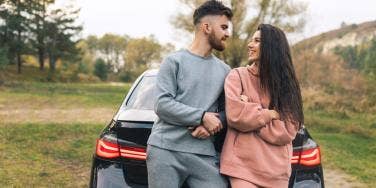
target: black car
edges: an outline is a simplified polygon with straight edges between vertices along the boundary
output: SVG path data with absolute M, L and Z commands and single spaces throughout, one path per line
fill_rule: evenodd
M 118 111 L 109 124 L 105 127 L 97 141 L 96 149 L 93 158 L 90 182 L 90 187 L 107 188 L 115 187 L 124 188 L 144 188 L 148 187 L 147 170 L 145 161 L 146 157 L 146 146 L 156 115 L 153 110 L 153 105 L 155 96 L 154 89 L 157 74 L 158 70 L 149 70 L 144 73 L 136 80 Z M 320 188 L 324 186 L 323 172 L 321 162 L 320 149 L 309 134 L 306 128 L 303 127 L 298 133 L 293 143 L 293 156 L 291 161 L 292 171 L 289 187 L 300 188 Z M 186 184 L 182 187 L 188 187 Z M 164 172 L 161 172 L 162 177 Z

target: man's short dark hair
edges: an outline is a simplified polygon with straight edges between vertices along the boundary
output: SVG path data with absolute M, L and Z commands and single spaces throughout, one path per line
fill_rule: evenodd
M 222 2 L 215 0 L 211 0 L 207 1 L 195 10 L 193 16 L 193 21 L 194 25 L 197 25 L 204 16 L 211 15 L 224 15 L 229 19 L 231 19 L 233 15 L 232 10 L 224 5 L 223 4 Z

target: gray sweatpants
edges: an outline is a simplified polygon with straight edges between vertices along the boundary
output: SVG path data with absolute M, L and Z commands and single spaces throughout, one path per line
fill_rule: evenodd
M 147 156 L 148 180 L 149 188 L 180 188 L 185 180 L 191 188 L 227 188 L 227 180 L 219 172 L 218 161 L 218 157 L 209 156 L 189 153 L 173 151 L 160 148 L 154 146 L 148 145 L 147 150 Z

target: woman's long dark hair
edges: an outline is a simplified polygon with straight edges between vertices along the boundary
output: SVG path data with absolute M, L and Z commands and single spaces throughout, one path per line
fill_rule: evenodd
M 298 123 L 300 127 L 304 122 L 302 99 L 300 88 L 295 72 L 292 61 L 290 49 L 286 36 L 282 30 L 269 24 L 261 24 L 257 27 L 261 34 L 260 55 L 259 70 L 260 80 L 260 84 L 262 88 L 268 91 L 271 99 L 269 108 L 277 111 L 283 120 L 289 120 Z

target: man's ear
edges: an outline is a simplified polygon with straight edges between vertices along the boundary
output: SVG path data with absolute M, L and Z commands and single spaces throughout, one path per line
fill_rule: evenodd
M 201 28 L 202 26 L 202 31 L 206 34 L 210 34 L 212 32 L 212 28 L 210 24 L 208 23 L 202 23 Z

